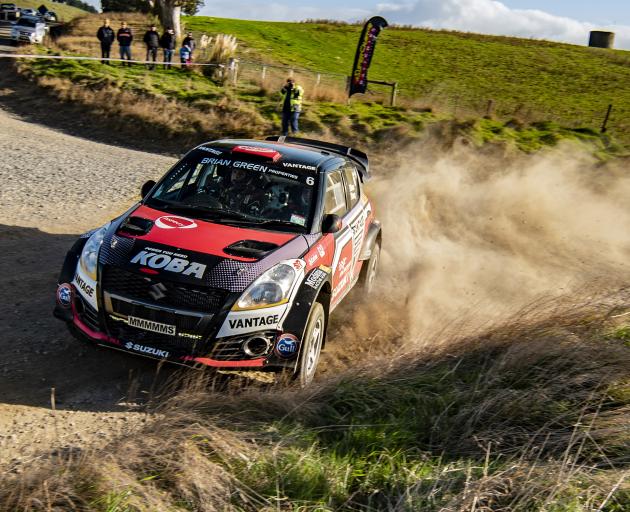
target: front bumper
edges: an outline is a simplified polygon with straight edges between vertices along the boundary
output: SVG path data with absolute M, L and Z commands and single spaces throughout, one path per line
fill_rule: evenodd
M 287 360 L 276 355 L 274 347 L 282 332 L 266 330 L 245 335 L 217 338 L 205 338 L 201 344 L 205 349 L 199 348 L 191 333 L 189 346 L 164 345 L 165 336 L 131 327 L 120 317 L 116 319 L 111 313 L 114 301 L 125 301 L 124 298 L 103 293 L 105 308 L 99 313 L 82 298 L 73 284 L 73 292 L 71 307 L 63 307 L 58 303 L 54 310 L 54 316 L 71 325 L 80 337 L 99 345 L 150 358 L 192 367 L 205 366 L 216 368 L 250 370 L 278 370 L 295 367 L 295 360 Z M 244 346 L 245 341 L 258 336 L 263 337 L 270 340 L 268 349 L 260 356 L 245 354 Z M 143 307 L 143 317 L 153 307 L 157 315 L 164 315 L 165 311 L 148 304 L 127 300 L 125 307 Z M 211 321 L 200 313 L 187 312 L 199 318 L 198 324 Z M 105 315 L 110 317 L 103 321 Z

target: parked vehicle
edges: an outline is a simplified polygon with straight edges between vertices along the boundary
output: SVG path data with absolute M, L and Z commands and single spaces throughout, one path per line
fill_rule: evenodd
M 44 13 L 43 17 L 46 22 L 56 22 L 58 19 L 57 14 L 53 11 L 46 11 L 48 12 Z
M 38 18 L 29 16 L 27 17 L 23 16 L 12 26 L 11 38 L 16 42 L 36 43 L 41 45 L 48 28 L 46 24 Z
M 142 200 L 121 216 L 79 238 L 68 253 L 59 278 L 55 316 L 66 322 L 75 337 L 107 347 L 175 363 L 245 370 L 287 371 L 304 387 L 313 379 L 326 334 L 330 314 L 358 282 L 365 294 L 372 290 L 378 266 L 382 232 L 362 183 L 369 178 L 368 158 L 364 153 L 344 146 L 297 138 L 274 137 L 266 140 L 221 140 L 200 145 L 188 153 L 157 184 L 151 180 L 142 187 Z
M 21 8 L 20 11 L 22 16 L 27 16 L 38 17 L 40 14 L 37 10 L 29 8 Z

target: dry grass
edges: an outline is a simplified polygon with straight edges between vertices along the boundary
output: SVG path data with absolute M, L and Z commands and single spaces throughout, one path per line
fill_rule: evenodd
M 21 475 L 2 476 L 0 495 L 3 510 L 346 510 L 624 510 L 630 504 L 628 434 L 630 419 L 630 350 L 606 334 L 613 326 L 611 316 L 629 310 L 627 292 L 616 297 L 580 305 L 540 303 L 524 311 L 503 327 L 472 337 L 443 332 L 435 351 L 403 355 L 394 361 L 374 360 L 305 391 L 246 388 L 234 393 L 211 391 L 211 377 L 195 377 L 174 395 L 154 405 L 165 418 L 134 437 L 121 440 L 101 452 L 53 456 Z

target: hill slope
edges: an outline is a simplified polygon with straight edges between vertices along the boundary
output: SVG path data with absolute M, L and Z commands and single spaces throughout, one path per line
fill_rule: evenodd
M 599 128 L 608 104 L 614 104 L 615 108 L 612 123 L 616 132 L 629 131 L 630 125 L 630 52 L 608 51 L 542 41 L 418 29 L 387 29 L 380 35 L 370 75 L 373 79 L 397 81 L 403 95 L 424 99 L 433 105 L 453 106 L 456 101 L 460 110 L 484 114 L 489 99 L 495 100 L 497 115 L 525 117 L 532 119 L 553 119 L 569 125 Z M 262 22 L 205 17 L 186 18 L 186 27 L 198 32 L 234 34 L 250 51 L 242 56 L 325 72 L 349 74 L 361 26 L 305 23 Z
M 37 9 L 43 4 L 47 9 L 57 13 L 60 21 L 69 21 L 79 16 L 89 14 L 87 11 L 71 6 L 46 0 L 20 0 L 16 2 L 19 7 Z

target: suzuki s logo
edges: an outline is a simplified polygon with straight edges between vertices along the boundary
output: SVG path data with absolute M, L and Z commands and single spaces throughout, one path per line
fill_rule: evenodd
M 196 222 L 192 219 L 187 218 L 173 215 L 163 216 L 156 219 L 155 224 L 158 227 L 162 229 L 192 229 L 197 227 Z
M 166 286 L 162 283 L 156 283 L 150 287 L 149 295 L 156 301 L 166 297 L 165 293 L 167 290 Z

